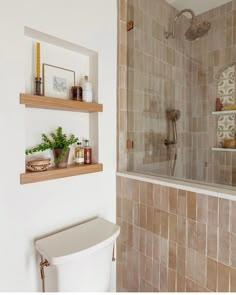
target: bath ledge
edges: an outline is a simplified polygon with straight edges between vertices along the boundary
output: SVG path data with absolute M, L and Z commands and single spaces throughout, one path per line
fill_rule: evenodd
M 157 184 L 164 186 L 172 187 L 174 188 L 188 191 L 211 196 L 230 200 L 236 201 L 236 191 L 228 189 L 225 187 L 219 185 L 211 186 L 193 182 L 189 182 L 173 179 L 161 177 L 152 176 L 136 173 L 124 171 L 119 171 L 116 175 L 121 177 L 125 177 L 127 178 L 150 183 Z

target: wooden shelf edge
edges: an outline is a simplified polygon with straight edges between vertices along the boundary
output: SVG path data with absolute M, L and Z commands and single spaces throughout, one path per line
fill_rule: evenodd
M 103 164 L 90 164 L 88 165 L 79 166 L 77 165 L 71 165 L 66 168 L 58 169 L 60 168 L 51 168 L 46 171 L 42 172 L 30 172 L 22 173 L 20 176 L 20 184 L 25 185 L 23 184 L 27 184 L 57 179 L 69 177 L 86 174 L 95 173 L 103 171 Z
M 103 112 L 103 105 L 101 104 L 95 103 L 91 103 L 75 101 L 71 99 L 63 99 L 51 97 L 42 96 L 38 96 L 34 95 L 21 93 L 20 96 L 20 104 L 24 104 L 26 107 L 37 108 L 49 109 L 79 112 L 86 112 L 90 113 L 95 112 Z

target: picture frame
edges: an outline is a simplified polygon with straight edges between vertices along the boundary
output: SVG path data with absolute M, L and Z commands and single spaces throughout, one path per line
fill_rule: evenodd
M 76 85 L 75 84 L 75 71 L 44 63 L 43 66 L 43 70 L 42 74 L 43 80 L 43 95 L 48 97 L 52 97 L 64 99 L 70 99 L 71 97 L 71 87 Z

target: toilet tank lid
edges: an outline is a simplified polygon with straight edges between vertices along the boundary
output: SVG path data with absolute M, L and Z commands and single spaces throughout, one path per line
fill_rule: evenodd
M 120 232 L 120 227 L 113 223 L 102 218 L 97 218 L 93 220 L 79 225 L 42 239 L 36 241 L 36 248 L 39 253 L 52 265 L 56 265 L 68 262 L 70 260 L 75 259 L 81 256 L 87 255 L 107 246 L 113 242 L 118 236 Z

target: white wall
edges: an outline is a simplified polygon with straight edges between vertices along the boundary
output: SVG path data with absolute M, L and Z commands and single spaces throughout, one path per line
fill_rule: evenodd
M 0 291 L 41 291 L 38 269 L 34 247 L 34 240 L 49 233 L 98 215 L 115 222 L 115 180 L 116 158 L 116 62 L 117 40 L 117 9 L 116 0 L 43 0 L 39 1 L 31 0 L 0 0 L 0 74 L 1 96 L 0 119 L 1 149 L 0 206 L 0 259 L 1 263 L 0 274 Z M 26 139 L 26 133 L 31 134 L 33 126 L 28 126 L 30 115 L 26 121 L 27 112 L 23 106 L 19 104 L 19 93 L 25 90 L 24 72 L 25 44 L 24 30 L 25 26 L 80 45 L 98 52 L 99 56 L 98 82 L 99 86 L 99 102 L 104 103 L 104 112 L 99 115 L 99 159 L 104 165 L 104 172 L 100 173 L 56 180 L 28 185 L 20 185 L 20 175 L 24 170 Z M 42 132 L 45 125 L 44 116 L 54 116 L 58 119 L 58 113 L 41 111 L 42 117 Z M 67 113 L 68 122 L 66 128 L 68 128 L 70 119 Z

